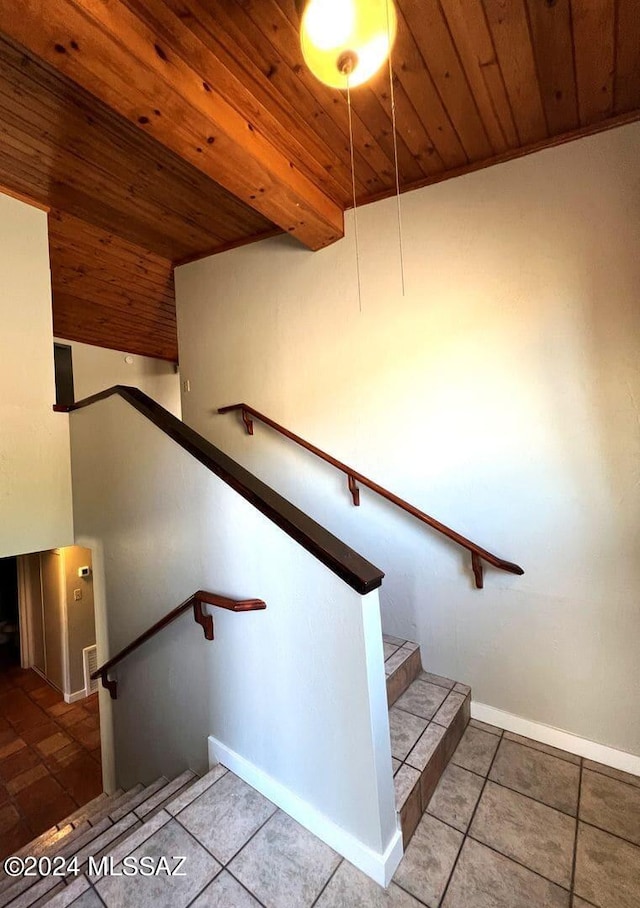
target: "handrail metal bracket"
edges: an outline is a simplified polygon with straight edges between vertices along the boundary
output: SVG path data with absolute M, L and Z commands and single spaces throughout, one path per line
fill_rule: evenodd
M 253 421 L 251 417 L 247 411 L 243 409 L 242 412 L 242 418 L 246 428 L 247 434 L 252 435 L 254 434 L 254 426 Z
M 483 563 L 478 553 L 474 551 L 472 554 L 472 566 L 475 579 L 476 588 L 482 589 L 484 584 L 483 569 Z
M 348 475 L 348 487 L 353 499 L 354 506 L 360 506 L 360 492 L 359 488 L 356 483 L 355 477 L 351 475 Z
M 117 699 L 117 680 L 110 680 L 106 672 L 101 675 L 101 682 L 103 687 L 109 691 L 110 695 L 113 700 Z
M 193 606 L 195 622 L 199 624 L 203 629 L 205 639 L 212 641 L 214 638 L 214 622 L 212 616 L 204 612 L 203 607 L 203 603 L 199 600 L 195 600 Z

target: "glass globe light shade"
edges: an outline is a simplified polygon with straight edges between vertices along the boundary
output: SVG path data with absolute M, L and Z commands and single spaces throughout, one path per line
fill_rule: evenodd
M 372 77 L 388 58 L 397 33 L 397 17 L 393 0 L 305 0 L 297 4 L 301 11 L 301 46 L 304 59 L 309 69 L 319 81 L 331 87 L 345 90 L 362 84 Z

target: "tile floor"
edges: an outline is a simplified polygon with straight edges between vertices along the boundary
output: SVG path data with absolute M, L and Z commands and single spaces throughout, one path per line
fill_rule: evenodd
M 140 908 L 346 908 L 621 908 L 640 907 L 640 780 L 472 720 L 425 813 L 387 892 L 382 889 L 233 774 L 219 766 L 117 846 L 114 857 L 116 871 L 125 856 L 181 855 L 187 858 L 184 878 L 80 877 L 49 903 L 50 908 L 72 905 L 76 908 L 122 908 L 134 904 Z
M 99 719 L 97 694 L 71 705 L 65 703 L 62 695 L 34 671 L 11 668 L 0 673 L 0 859 L 10 854 L 102 792 Z
M 640 778 L 612 770 L 573 755 L 472 720 L 440 782 L 394 878 L 397 885 L 428 908 L 531 908 L 538 905 L 553 908 L 640 908 Z

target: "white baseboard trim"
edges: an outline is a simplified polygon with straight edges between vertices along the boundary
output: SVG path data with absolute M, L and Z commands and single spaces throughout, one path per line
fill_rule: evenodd
M 640 756 L 598 743 L 560 729 L 530 720 L 472 700 L 471 713 L 472 718 L 494 725 L 509 731 L 532 739 L 541 743 L 556 747 L 571 753 L 625 772 L 640 775 Z
M 71 704 L 80 700 L 86 698 L 87 694 L 86 689 L 84 688 L 80 690 L 70 694 L 64 693 L 64 699 L 67 704 Z
M 373 880 L 386 888 L 403 856 L 402 837 L 401 830 L 397 829 L 385 853 L 377 853 L 334 823 L 320 812 L 256 766 L 212 736 L 208 737 L 209 766 L 221 763 L 275 804 L 312 833 L 331 847 Z

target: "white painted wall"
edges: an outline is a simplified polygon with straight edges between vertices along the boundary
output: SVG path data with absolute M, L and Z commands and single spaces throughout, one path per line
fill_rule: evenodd
M 174 364 L 155 358 L 142 356 L 62 339 L 56 339 L 58 343 L 71 346 L 73 367 L 75 400 L 80 400 L 118 384 L 137 387 L 180 419 L 181 413 L 180 376 Z M 133 360 L 128 364 L 127 359 Z
M 215 642 L 207 642 L 188 613 L 133 654 L 116 671 L 119 688 L 112 710 L 117 783 L 125 787 L 165 775 L 171 779 L 188 766 L 200 771 L 206 770 L 208 735 L 252 766 L 259 777 L 273 780 L 302 808 L 297 817 L 323 835 L 328 827 L 337 835 L 330 842 L 362 867 L 368 866 L 363 856 L 375 856 L 383 880 L 385 852 L 391 843 L 399 844 L 394 802 L 378 594 L 361 597 L 237 494 L 120 398 L 113 397 L 71 414 L 75 530 L 84 544 L 96 545 L 98 556 L 96 619 L 99 663 L 104 662 L 199 588 L 238 598 L 263 598 L 268 610 L 237 615 L 214 608 Z M 321 831 L 308 819 L 320 815 L 326 819 Z
M 73 542 L 69 450 L 68 418 L 51 410 L 55 400 L 50 277 L 46 213 L 0 193 L 0 557 L 53 548 Z
M 401 297 L 394 200 L 372 204 L 359 212 L 363 312 L 358 310 L 352 220 L 345 240 L 314 255 L 282 237 L 176 269 L 181 369 L 193 390 L 182 398 L 185 420 L 388 572 L 381 594 L 385 630 L 420 641 L 426 668 L 473 684 L 474 697 L 482 703 L 638 754 L 640 750 L 640 724 L 630 720 L 630 704 L 639 702 L 640 589 L 640 370 L 637 365 L 640 336 L 640 125 L 635 124 L 405 195 L 402 200 L 407 294 Z M 235 416 L 215 416 L 215 408 L 240 401 L 249 403 L 499 555 L 523 564 L 524 578 L 487 570 L 485 591 L 474 590 L 467 554 L 365 491 L 360 509 L 352 507 L 343 477 L 260 425 L 250 439 Z

